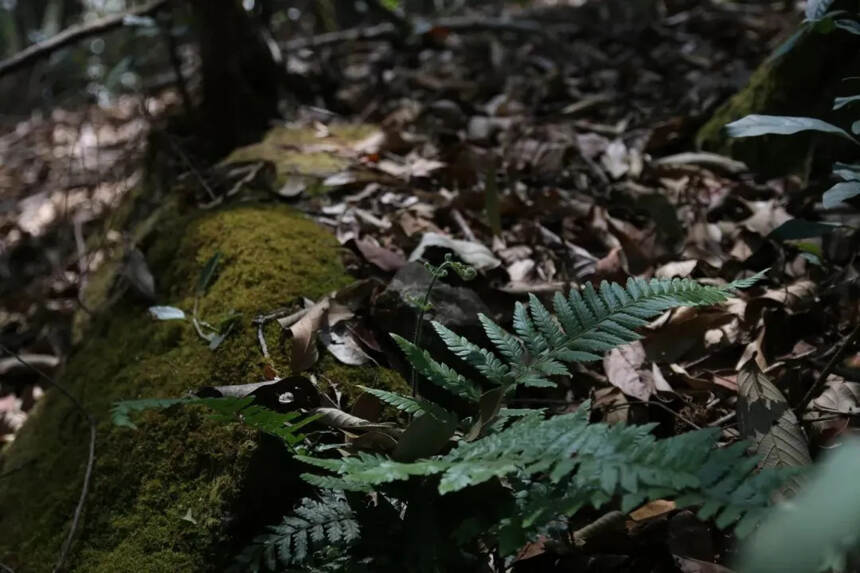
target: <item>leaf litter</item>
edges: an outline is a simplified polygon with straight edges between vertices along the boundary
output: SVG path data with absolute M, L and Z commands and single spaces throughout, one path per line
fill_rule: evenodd
M 315 138 L 290 151 L 335 156 L 336 170 L 310 175 L 279 171 L 273 160 L 219 165 L 200 174 L 220 202 L 257 199 L 260 186 L 268 200 L 287 201 L 331 229 L 344 246 L 347 267 L 368 288 L 358 294 L 334 293 L 315 302 L 301 301 L 276 319 L 291 338 L 292 377 L 201 390 L 206 395 L 258 397 L 266 403 L 320 414 L 318 421 L 343 433 L 355 448 L 386 449 L 402 460 L 417 457 L 428 442 L 448 440 L 447 427 L 428 418 L 399 435 L 386 425 L 329 405 L 311 373 L 323 348 L 344 364 L 396 364 L 377 305 L 384 288 L 412 261 L 440 261 L 447 252 L 479 270 L 478 280 L 464 288 L 503 321 L 514 301 L 609 278 L 681 276 L 719 284 L 770 266 L 767 281 L 720 308 L 670 311 L 643 330 L 643 340 L 610 352 L 601 364 L 585 367 L 556 391 L 526 391 L 518 400 L 542 400 L 558 412 L 575 406 L 575 384 L 585 384 L 606 422 L 656 422 L 662 432 L 677 433 L 704 426 L 720 426 L 724 444 L 747 437 L 770 465 L 803 465 L 854 426 L 860 399 L 857 351 L 853 348 L 825 375 L 825 383 L 803 411 L 793 411 L 857 316 L 858 237 L 828 220 L 808 225 L 791 218 L 809 209 L 792 200 L 802 185 L 794 176 L 759 181 L 735 160 L 691 149 L 695 123 L 738 86 L 737 77 L 758 63 L 785 23 L 762 6 L 736 12 L 718 2 L 700 7 L 679 1 L 648 25 L 656 40 L 626 35 L 620 24 L 605 22 L 594 6 L 540 6 L 527 14 L 565 44 L 566 63 L 540 33 L 512 39 L 506 32 L 437 30 L 414 45 L 394 46 L 384 38 L 287 51 L 291 67 L 306 84 L 340 86 L 321 100 L 338 115 L 307 102 L 297 108 L 294 126 L 312 128 Z M 53 302 L 53 322 L 69 321 L 79 285 L 111 251 L 126 251 L 125 278 L 149 304 L 161 301 L 158 283 L 135 248 L 129 250 L 116 231 L 80 266 L 77 248 L 57 248 L 42 238 L 64 223 L 50 186 L 81 189 L 79 225 L 92 232 L 110 197 L 122 197 L 133 180 L 147 122 L 122 101 L 114 108 L 92 114 L 89 123 L 120 140 L 118 124 L 127 126 L 126 150 L 107 160 L 75 134 L 76 111 L 57 111 L 52 118 L 29 118 L 0 139 L 0 193 L 16 205 L 5 221 L 0 270 L 17 279 L 3 293 L 2 324 L 28 340 L 43 338 L 41 318 L 12 299 L 37 284 L 37 299 Z M 14 384 L 3 382 L 0 405 L 2 437 L 10 441 L 39 391 L 32 380 Z M 111 188 L 86 180 L 97 175 L 75 167 L 70 174 L 44 157 L 77 155 L 91 154 L 98 172 L 110 170 L 98 161 L 126 166 Z M 711 555 L 695 555 L 695 539 L 671 548 L 681 570 L 722 571 Z M 46 264 L 23 265 L 8 253 L 46 253 L 59 254 L 71 279 L 57 285 Z M 633 521 L 670 521 L 679 515 L 674 507 L 653 502 L 631 513 Z M 338 138 L 336 127 L 358 118 L 379 126 L 356 143 Z M 217 277 L 217 255 L 203 267 L 195 289 L 199 296 Z M 159 305 L 148 309 L 157 320 L 181 320 L 191 310 Z M 198 326 L 215 351 L 231 328 Z M 665 545 L 665 541 L 633 528 L 632 543 Z M 523 562 L 540 559 L 545 548 L 523 547 Z M 49 166 L 46 180 L 33 175 L 40 168 L 26 163 L 34 157 Z M 32 157 L 20 157 L 26 140 L 39 143 Z M 794 122 L 784 130 L 808 128 L 808 122 Z M 34 342 L 12 346 L 23 351 L 40 346 Z M 164 109 L 172 98 L 150 102 Z M 611 561 L 598 555 L 594 567 Z M 740 124 L 747 134 L 757 126 Z

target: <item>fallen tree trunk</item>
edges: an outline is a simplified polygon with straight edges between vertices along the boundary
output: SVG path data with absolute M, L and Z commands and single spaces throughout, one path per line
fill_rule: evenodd
M 223 571 L 240 548 L 265 526 L 279 520 L 301 494 L 299 471 L 280 443 L 267 441 L 245 425 L 214 422 L 204 408 L 187 405 L 141 413 L 135 420 L 138 429 L 113 426 L 109 412 L 115 401 L 146 398 L 175 398 L 201 387 L 259 382 L 271 377 L 272 368 L 283 376 L 290 372 L 290 345 L 277 344 L 282 335 L 277 321 L 267 325 L 270 359 L 263 358 L 252 318 L 308 297 L 315 299 L 352 282 L 339 260 L 339 245 L 330 233 L 287 206 L 247 203 L 206 211 L 185 205 L 176 192 L 157 212 L 135 227 L 134 234 L 155 278 L 157 302 L 189 310 L 197 306 L 200 317 L 214 323 L 230 312 L 242 313 L 236 327 L 217 349 L 211 351 L 188 320 L 156 321 L 149 316 L 147 303 L 129 294 L 86 319 L 82 339 L 57 380 L 97 422 L 96 456 L 90 490 L 65 569 L 90 573 L 131 571 L 164 572 Z M 0 562 L 19 572 L 50 571 L 54 567 L 78 500 L 87 459 L 89 424 L 77 408 L 58 391 L 49 389 L 0 461 Z M 314 366 L 321 379 L 337 380 L 341 392 L 358 391 L 356 384 L 405 389 L 403 378 L 383 368 L 345 366 L 327 357 Z M 108 286 L 121 270 L 118 262 L 91 278 L 86 301 L 91 308 L 108 299 Z M 216 251 L 221 261 L 206 293 L 195 303 L 195 284 L 200 271 Z M 294 156 L 293 171 L 305 169 Z M 296 137 L 312 139 L 312 131 Z

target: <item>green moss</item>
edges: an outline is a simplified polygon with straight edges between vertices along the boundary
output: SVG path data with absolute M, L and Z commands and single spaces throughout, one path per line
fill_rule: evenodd
M 409 385 L 396 371 L 386 368 L 370 366 L 351 366 L 340 363 L 331 354 L 327 354 L 320 359 L 316 367 L 321 381 L 325 388 L 330 384 L 335 384 L 338 390 L 348 398 L 348 402 L 352 403 L 363 391 L 359 386 L 364 386 L 407 394 L 411 391 Z
M 144 305 L 128 297 L 96 317 L 62 376 L 63 383 L 99 421 L 96 471 L 71 563 L 77 571 L 195 571 L 212 569 L 225 557 L 228 512 L 241 489 L 257 440 L 246 428 L 217 426 L 192 407 L 145 415 L 138 431 L 110 426 L 108 411 L 113 402 L 124 399 L 176 396 L 203 385 L 237 384 L 264 379 L 264 364 L 250 320 L 256 314 L 287 304 L 302 296 L 316 298 L 350 282 L 339 261 L 338 245 L 330 234 L 288 208 L 273 206 L 244 206 L 164 220 L 144 249 L 157 282 L 160 302 L 191 310 L 197 273 L 215 251 L 222 253 L 218 274 L 199 306 L 200 317 L 210 320 L 233 309 L 243 314 L 233 334 L 213 353 L 186 322 L 156 322 L 149 318 Z M 0 481 L 0 560 L 23 572 L 49 570 L 56 558 L 77 499 L 85 462 L 88 430 L 86 423 L 62 396 L 50 391 L 4 456 L 1 471 L 19 470 Z M 189 509 L 196 524 L 182 519 Z M 288 369 L 281 356 L 278 369 Z
M 300 177 L 307 180 L 308 185 L 312 186 L 321 179 L 347 169 L 351 164 L 349 156 L 354 145 L 377 131 L 375 127 L 363 124 L 357 125 L 342 124 L 330 126 L 327 137 L 320 137 L 317 131 L 307 128 L 276 127 L 269 131 L 261 142 L 236 149 L 223 162 L 230 163 L 250 161 L 271 161 L 275 166 L 277 183 L 282 186 L 289 177 Z

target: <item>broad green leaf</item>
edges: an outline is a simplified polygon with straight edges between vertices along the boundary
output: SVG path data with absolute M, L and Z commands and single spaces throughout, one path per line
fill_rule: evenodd
M 221 256 L 220 252 L 216 252 L 207 262 L 204 266 L 199 275 L 195 290 L 195 295 L 199 297 L 204 295 L 215 273 Z
M 763 115 L 753 114 L 730 123 L 725 126 L 727 133 L 730 137 L 750 137 L 773 134 L 778 135 L 788 135 L 806 131 L 814 131 L 834 134 L 848 139 L 853 142 L 858 143 L 853 137 L 841 128 L 829 123 L 815 118 L 784 116 Z
M 849 181 L 860 180 L 860 164 L 851 164 L 838 162 L 833 165 L 833 174 L 845 180 Z M 860 123 L 859 121 L 854 123 Z
M 838 19 L 834 22 L 836 27 L 842 30 L 855 35 L 860 35 L 860 24 L 857 20 L 849 19 Z
M 805 11 L 805 15 L 807 19 L 813 21 L 821 19 L 827 12 L 830 8 L 834 1 L 835 0 L 807 0 Z
M 860 101 L 860 95 L 851 95 L 853 96 L 838 97 L 834 99 L 833 110 L 838 110 L 843 108 L 846 106 L 854 103 Z
M 824 193 L 822 197 L 823 206 L 828 209 L 834 208 L 840 206 L 846 200 L 860 195 L 860 181 L 847 181 L 836 184 Z
M 770 238 L 777 240 L 791 240 L 817 237 L 829 234 L 841 225 L 827 223 L 810 221 L 802 219 L 790 219 L 769 233 Z
M 857 544 L 857 533 L 860 529 L 860 480 L 856 479 L 860 472 L 860 443 L 855 439 L 841 444 L 810 479 L 808 486 L 788 504 L 774 510 L 743 549 L 740 571 L 752 573 L 781 573 L 787 571 L 794 573 L 812 573 L 823 570 L 822 566 L 825 560 Z

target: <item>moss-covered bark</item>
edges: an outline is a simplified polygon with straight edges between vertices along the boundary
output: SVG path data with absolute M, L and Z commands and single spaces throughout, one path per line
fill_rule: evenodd
M 191 311 L 196 274 L 216 251 L 222 253 L 217 275 L 199 305 L 199 316 L 211 322 L 232 311 L 243 313 L 239 325 L 213 353 L 188 321 L 153 322 L 144 305 L 129 296 L 93 317 L 60 380 L 99 421 L 94 479 L 69 566 L 73 571 L 103 572 L 220 571 L 236 545 L 231 538 L 247 504 L 249 484 L 261 447 L 260 436 L 241 425 L 215 425 L 201 408 L 181 407 L 143 414 L 136 430 L 111 426 L 108 410 L 114 401 L 147 397 L 175 397 L 200 386 L 236 384 L 265 380 L 265 365 L 251 320 L 255 315 L 293 302 L 302 296 L 317 298 L 351 282 L 340 262 L 337 242 L 329 233 L 290 208 L 273 205 L 240 205 L 215 211 L 163 216 L 142 245 L 158 285 L 159 301 Z M 20 573 L 51 570 L 78 497 L 86 459 L 88 425 L 64 397 L 50 390 L 11 446 L 3 452 L 0 473 L 13 472 L 0 480 L 0 560 Z M 353 381 L 390 386 L 404 383 L 391 372 L 344 366 L 324 359 L 317 368 L 325 377 L 348 387 Z M 289 373 L 289 350 L 277 346 L 277 324 L 269 331 L 273 365 L 281 374 Z M 277 476 L 287 489 L 291 476 Z

